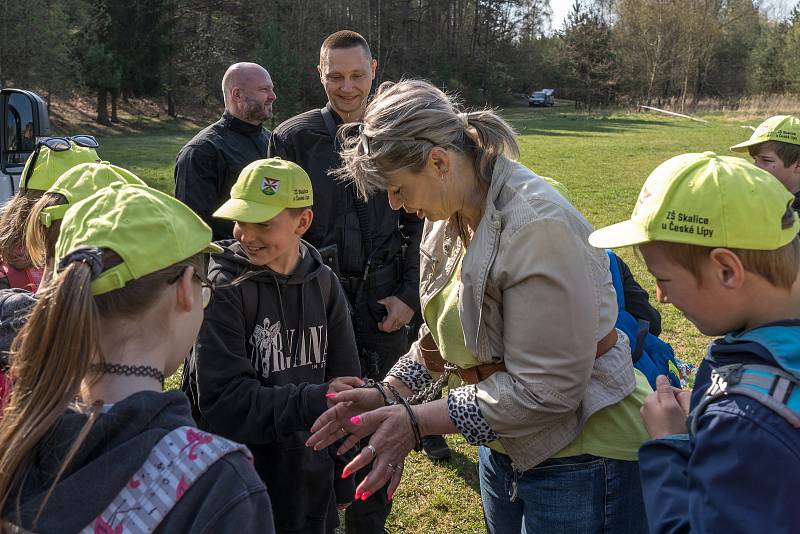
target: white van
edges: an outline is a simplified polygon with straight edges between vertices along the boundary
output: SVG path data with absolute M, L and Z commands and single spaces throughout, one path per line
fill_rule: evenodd
M 3 122 L 0 128 L 0 207 L 19 189 L 20 177 L 26 161 L 35 148 L 38 139 L 49 135 L 50 127 L 46 104 L 41 97 L 30 91 L 8 88 L 0 90 L 0 110 L 2 114 Z

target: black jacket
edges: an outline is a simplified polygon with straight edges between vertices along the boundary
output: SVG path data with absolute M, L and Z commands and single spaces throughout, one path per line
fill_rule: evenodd
M 314 420 L 326 409 L 326 381 L 338 376 L 360 376 L 360 368 L 346 300 L 338 281 L 314 248 L 301 242 L 301 260 L 294 272 L 288 276 L 252 266 L 237 241 L 227 241 L 222 255 L 213 257 L 208 271 L 217 288 L 204 320 L 194 351 L 194 370 L 201 427 L 248 445 L 254 455 L 256 469 L 272 495 L 276 528 L 306 532 L 328 532 L 338 523 L 335 504 L 352 501 L 355 488 L 350 478 L 343 481 L 337 474 L 346 462 L 329 451 L 315 452 L 304 445 Z M 245 272 L 255 274 L 232 286 L 224 287 Z
M 0 289 L 0 372 L 8 369 L 8 352 L 14 339 L 25 323 L 29 314 L 36 302 L 36 297 L 34 293 L 21 289 Z
M 221 119 L 202 130 L 183 147 L 177 156 L 174 175 L 175 181 L 175 196 L 190 207 L 213 229 L 213 240 L 232 239 L 233 222 L 212 217 L 213 212 L 229 199 L 231 189 L 243 168 L 251 162 L 266 157 L 269 132 L 261 126 L 251 125 L 232 116 L 226 110 Z
M 81 448 L 59 481 L 34 531 L 40 534 L 77 532 L 89 525 L 110 503 L 146 460 L 151 450 L 165 434 L 181 426 L 194 426 L 186 397 L 180 392 L 163 393 L 139 392 L 117 403 L 95 422 Z M 273 533 L 270 500 L 264 487 L 244 454 L 234 453 L 221 458 L 196 480 L 161 523 L 156 532 L 173 533 L 221 533 L 238 534 L 246 532 Z M 66 455 L 87 419 L 85 414 L 68 411 L 39 445 L 21 489 L 17 485 L 7 502 L 3 517 L 30 530 L 32 522 Z M 21 502 L 21 517 L 17 515 L 17 496 Z
M 341 160 L 319 110 L 315 109 L 289 119 L 277 127 L 270 138 L 268 153 L 270 157 L 276 156 L 297 163 L 306 170 L 312 180 L 314 191 L 314 220 L 304 238 L 319 249 L 334 244 L 338 246 L 338 260 L 342 277 L 361 276 L 366 260 L 353 188 L 330 175 L 329 171 L 341 167 Z M 371 296 L 376 300 L 393 293 L 414 310 L 419 310 L 419 246 L 423 224 L 417 216 L 390 209 L 386 193 L 379 193 L 368 200 L 366 210 L 372 235 L 373 255 L 371 263 L 374 271 L 381 265 L 388 265 L 400 256 L 404 235 L 408 240 L 408 252 L 395 288 L 390 288 L 388 294 Z M 344 122 L 331 110 L 337 126 Z

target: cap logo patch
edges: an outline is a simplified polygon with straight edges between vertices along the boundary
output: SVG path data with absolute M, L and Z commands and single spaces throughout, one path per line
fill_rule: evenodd
M 280 180 L 264 177 L 262 181 L 261 191 L 265 194 L 271 196 L 277 193 L 279 189 L 280 184 Z

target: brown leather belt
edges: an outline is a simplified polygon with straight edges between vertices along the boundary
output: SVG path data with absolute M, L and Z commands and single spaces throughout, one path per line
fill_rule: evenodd
M 457 367 L 455 371 L 462 380 L 468 384 L 476 384 L 497 372 L 506 370 L 505 362 L 497 362 L 499 363 L 482 364 L 466 368 Z M 436 372 L 445 372 L 445 362 L 441 355 L 431 334 L 429 333 L 419 340 L 419 347 L 426 364 L 427 369 Z M 615 346 L 618 340 L 618 336 L 616 328 L 612 328 L 610 332 L 597 343 L 596 353 L 595 357 L 598 358 Z

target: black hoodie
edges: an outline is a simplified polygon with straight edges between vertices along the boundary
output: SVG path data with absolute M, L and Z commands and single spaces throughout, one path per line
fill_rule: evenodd
M 359 362 L 346 299 L 338 280 L 313 247 L 300 241 L 301 259 L 293 273 L 287 276 L 251 264 L 238 241 L 225 241 L 223 254 L 212 257 L 208 275 L 217 288 L 209 306 L 194 351 L 194 363 L 189 372 L 195 380 L 200 424 L 212 432 L 248 445 L 254 456 L 256 469 L 266 484 L 272 498 L 277 529 L 307 532 L 329 532 L 339 523 L 335 504 L 353 501 L 354 486 L 350 479 L 343 481 L 334 473 L 343 467 L 342 461 L 329 451 L 315 452 L 304 445 L 311 425 L 326 408 L 326 381 L 339 376 L 360 376 Z M 234 286 L 224 286 L 245 273 L 247 278 Z
M 117 403 L 106 413 L 98 417 L 77 455 L 61 478 L 34 530 L 32 522 L 65 456 L 87 419 L 85 414 L 69 410 L 37 448 L 21 489 L 16 486 L 7 502 L 2 518 L 40 534 L 78 532 L 90 524 L 110 503 L 146 460 L 152 448 L 170 431 L 182 426 L 192 426 L 189 403 L 181 392 L 161 393 L 147 391 L 137 393 Z M 270 500 L 264 487 L 243 453 L 233 453 L 221 458 L 196 480 L 160 524 L 156 532 L 173 533 L 273 533 Z M 21 517 L 17 515 L 17 497 L 20 502 Z

